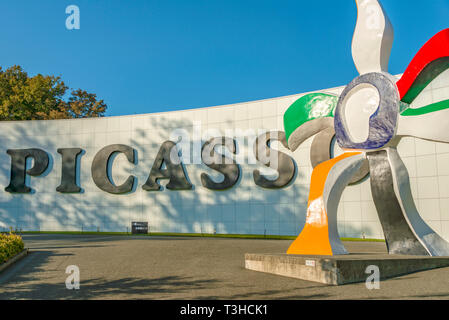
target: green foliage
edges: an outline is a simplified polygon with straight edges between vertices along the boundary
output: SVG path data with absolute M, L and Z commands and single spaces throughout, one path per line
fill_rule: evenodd
M 17 254 L 24 250 L 24 245 L 23 241 L 21 237 L 15 234 L 11 233 L 7 234 L 0 234 L 0 264 L 4 263 L 5 262 Z
M 0 67 L 0 120 L 39 120 L 94 117 L 99 117 L 104 116 L 107 106 L 102 99 L 97 101 L 96 95 L 92 94 L 80 89 L 72 90 L 69 96 L 67 92 L 69 88 L 63 82 L 60 77 L 38 75 L 31 77 L 19 66 L 13 66 L 5 70 Z

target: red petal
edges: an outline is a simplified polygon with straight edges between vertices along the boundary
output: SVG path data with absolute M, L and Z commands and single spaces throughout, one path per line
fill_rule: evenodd
M 449 68 L 449 29 L 444 30 L 439 32 L 424 45 L 415 56 L 404 73 L 401 79 L 396 83 L 399 90 L 401 100 L 410 104 L 430 82 L 440 74 Z

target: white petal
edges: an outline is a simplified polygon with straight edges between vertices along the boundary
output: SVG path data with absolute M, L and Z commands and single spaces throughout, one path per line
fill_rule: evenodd
M 394 37 L 394 31 L 391 23 L 381 5 L 377 0 L 356 0 L 358 11 L 358 17 L 352 43 L 352 54 L 355 65 L 360 75 L 372 72 L 387 72 L 390 55 Z
M 432 141 L 449 143 L 449 122 L 449 109 L 444 109 L 442 110 L 414 116 L 401 116 L 399 117 L 397 133 L 398 136 L 410 136 Z
M 369 138 L 370 128 L 370 123 L 369 125 L 370 118 L 375 111 L 379 108 L 380 98 L 378 90 L 374 86 L 367 84 L 361 84 L 351 90 L 346 97 L 342 105 L 344 109 L 344 119 L 346 122 L 351 140 L 357 143 L 363 143 Z

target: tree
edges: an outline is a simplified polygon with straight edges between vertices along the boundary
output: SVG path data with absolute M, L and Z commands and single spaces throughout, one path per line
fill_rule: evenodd
M 31 77 L 19 66 L 12 66 L 4 71 L 0 66 L 0 120 L 37 120 L 100 117 L 104 116 L 107 106 L 103 100 L 97 100 L 96 95 L 80 89 L 72 90 L 67 97 L 67 92 L 69 89 L 59 77 L 38 75 Z

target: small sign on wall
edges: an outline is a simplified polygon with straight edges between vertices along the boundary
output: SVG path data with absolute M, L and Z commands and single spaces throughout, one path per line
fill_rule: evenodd
M 305 263 L 305 265 L 311 267 L 315 267 L 316 265 L 316 264 L 315 260 L 306 260 Z
M 132 234 L 148 234 L 148 222 L 132 222 L 131 228 L 132 232 Z

